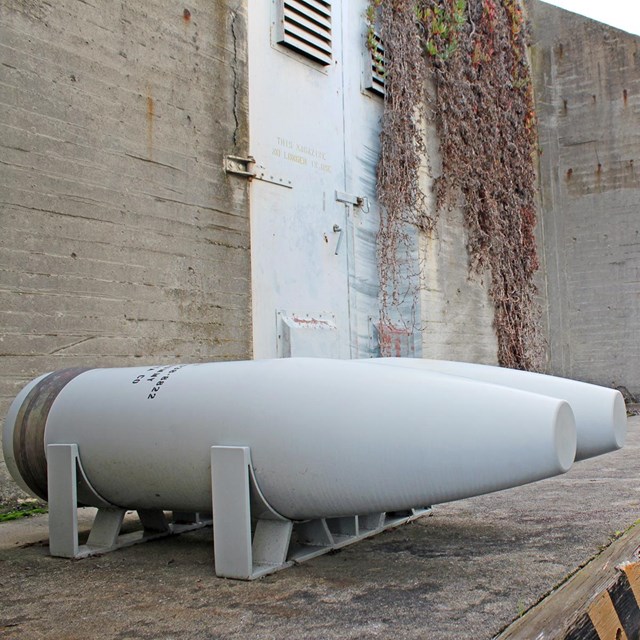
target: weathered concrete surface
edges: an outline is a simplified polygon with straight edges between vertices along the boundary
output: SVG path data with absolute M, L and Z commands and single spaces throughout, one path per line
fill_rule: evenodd
M 640 394 L 640 183 L 640 38 L 535 0 L 526 2 L 533 25 L 532 59 L 541 151 L 540 164 L 541 235 L 544 249 L 552 373 L 607 385 L 624 385 L 635 395 Z
M 223 173 L 222 155 L 248 152 L 246 6 L 244 0 L 196 0 L 184 6 L 165 0 L 142 3 L 79 3 L 74 1 L 0 0 L 0 327 L 0 416 L 4 417 L 10 401 L 24 383 L 44 371 L 71 366 L 122 366 L 149 363 L 243 359 L 251 356 L 249 223 L 247 181 Z M 0 461 L 0 500 L 15 493 Z
M 31 531 L 47 517 L 0 525 L 0 637 L 61 639 L 86 638 L 124 639 L 135 638 L 361 638 L 428 639 L 491 638 L 504 627 L 640 517 L 640 417 L 631 418 L 627 447 L 619 452 L 580 463 L 566 475 L 518 489 L 435 507 L 433 516 L 250 584 L 219 579 L 213 575 L 210 529 L 79 561 L 48 558 L 46 543 L 33 543 L 44 535 L 42 530 Z
M 449 211 L 442 211 L 434 231 L 421 235 L 421 249 L 423 285 L 421 290 L 422 332 L 422 356 L 428 358 L 463 361 L 497 365 L 497 340 L 493 326 L 494 310 L 488 295 L 490 277 L 470 276 L 469 271 L 463 215 L 461 209 L 455 208 Z
M 497 339 L 493 326 L 494 312 L 493 305 L 489 298 L 489 274 L 482 277 L 470 275 L 467 247 L 467 233 L 465 228 L 462 206 L 457 206 L 440 212 L 434 229 L 429 233 L 420 233 L 420 260 L 421 284 L 420 299 L 422 339 L 422 356 L 426 358 L 457 360 L 497 365 Z M 430 211 L 436 212 L 434 180 L 442 174 L 441 158 L 438 137 L 434 120 L 430 119 L 425 125 L 425 139 L 427 151 L 421 177 L 421 186 L 426 198 L 426 204 Z M 435 92 L 434 86 L 428 86 L 428 92 Z

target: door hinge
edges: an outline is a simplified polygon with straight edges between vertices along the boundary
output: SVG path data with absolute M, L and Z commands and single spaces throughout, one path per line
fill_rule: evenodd
M 229 155 L 224 157 L 224 169 L 226 173 L 230 173 L 247 177 L 251 179 L 254 175 L 252 167 L 255 163 L 255 159 L 251 156 L 243 157 Z
M 263 166 L 256 163 L 255 158 L 251 156 L 244 157 L 228 155 L 224 157 L 224 169 L 226 173 L 232 174 L 244 177 L 250 180 L 255 179 L 274 184 L 287 188 L 293 188 L 291 181 L 274 175 Z

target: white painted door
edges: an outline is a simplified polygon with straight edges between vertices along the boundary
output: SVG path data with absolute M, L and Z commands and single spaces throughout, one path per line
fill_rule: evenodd
M 249 13 L 249 99 L 251 152 L 256 161 L 251 189 L 252 271 L 254 357 L 315 356 L 357 358 L 379 355 L 379 321 L 376 237 L 379 221 L 375 190 L 375 173 L 379 150 L 379 123 L 383 108 L 380 79 L 371 86 L 371 60 L 366 48 L 365 0 L 264 0 L 252 3 Z M 415 355 L 413 335 L 404 335 L 401 328 L 393 334 L 398 346 L 393 355 Z
M 263 179 L 253 179 L 251 185 L 251 230 L 254 358 L 306 355 L 349 358 L 350 347 L 347 221 L 344 204 L 336 200 L 336 191 L 343 191 L 345 181 L 341 33 L 341 16 L 336 7 L 323 0 L 261 1 L 250 4 L 249 17 L 250 148 L 256 163 L 254 170 Z

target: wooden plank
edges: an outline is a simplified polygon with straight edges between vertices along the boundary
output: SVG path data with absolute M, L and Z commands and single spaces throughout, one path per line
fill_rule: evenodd
M 608 590 L 625 633 L 628 639 L 632 640 L 640 638 L 640 605 L 632 589 L 626 572 L 622 572 L 614 585 Z M 633 566 L 638 567 L 637 563 Z
M 589 617 L 585 614 L 577 624 L 571 629 L 567 633 L 564 640 L 600 640 L 599 636 Z
M 601 640 L 628 640 L 621 623 L 610 595 L 608 591 L 603 591 L 589 608 L 588 615 L 600 639 Z
M 495 640 L 528 640 L 535 638 L 566 640 L 592 640 L 608 638 L 615 640 L 631 640 L 637 638 L 636 625 L 640 625 L 640 612 L 632 607 L 628 598 L 631 594 L 637 605 L 640 591 L 640 565 L 637 561 L 640 544 L 640 523 L 636 523 L 622 536 L 605 549 L 575 574 L 497 636 Z M 611 636 L 609 629 L 614 627 L 607 622 L 606 610 L 607 598 L 619 623 Z M 623 583 L 629 584 L 626 591 Z M 620 635 L 615 637 L 619 627 Z
M 624 571 L 636 600 L 640 604 L 640 562 L 635 562 L 637 563 L 630 564 L 623 567 L 623 571 Z

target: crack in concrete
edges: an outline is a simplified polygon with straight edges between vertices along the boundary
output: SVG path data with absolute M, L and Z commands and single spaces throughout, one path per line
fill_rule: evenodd
M 232 138 L 234 147 L 237 146 L 238 133 L 239 129 L 238 104 L 238 95 L 239 91 L 238 84 L 238 73 L 237 66 L 238 62 L 237 45 L 237 36 L 236 29 L 237 11 L 233 10 L 231 13 L 231 31 L 233 43 L 233 62 L 232 66 L 233 80 L 233 95 L 232 108 L 235 125 Z

